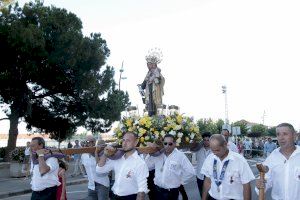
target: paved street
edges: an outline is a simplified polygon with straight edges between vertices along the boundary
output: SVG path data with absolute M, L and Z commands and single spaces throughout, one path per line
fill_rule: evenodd
M 83 200 L 86 198 L 87 194 L 87 184 L 85 183 L 83 184 L 67 186 L 67 191 L 68 199 L 71 200 Z M 186 186 L 186 190 L 188 194 L 190 200 L 200 200 L 199 193 L 197 189 L 196 181 L 192 182 Z M 255 158 L 253 159 L 249 159 L 248 162 L 255 176 L 258 177 L 258 172 L 256 168 L 256 163 L 261 161 L 263 160 L 259 158 Z M 31 194 L 24 194 L 26 195 L 22 195 L 13 197 L 5 198 L 5 200 L 20 200 L 18 199 L 26 200 L 30 200 Z M 252 194 L 252 199 L 254 200 L 258 199 L 257 195 L 255 193 L 253 189 Z M 267 193 L 266 200 L 271 200 L 270 195 L 270 193 Z M 252 183 L 252 189 L 254 188 L 255 184 L 254 180 Z

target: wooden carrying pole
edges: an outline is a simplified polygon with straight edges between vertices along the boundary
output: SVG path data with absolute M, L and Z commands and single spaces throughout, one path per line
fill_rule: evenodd
M 265 183 L 265 174 L 268 170 L 268 168 L 260 163 L 257 163 L 256 166 L 260 174 L 260 178 L 261 182 Z M 259 200 L 265 200 L 265 187 L 261 187 L 257 189 L 259 189 Z
M 95 153 L 96 147 L 84 147 L 82 148 L 72 148 L 56 150 L 51 150 L 54 152 L 60 152 L 67 155 L 77 154 L 90 153 Z M 154 153 L 158 151 L 160 149 L 156 147 L 137 147 L 137 151 L 140 153 Z M 121 148 L 117 148 L 120 149 L 121 151 Z

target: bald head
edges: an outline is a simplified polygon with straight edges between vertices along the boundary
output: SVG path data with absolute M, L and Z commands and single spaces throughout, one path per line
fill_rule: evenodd
M 221 160 L 225 158 L 226 157 L 228 153 L 228 149 L 226 140 L 224 136 L 220 134 L 215 134 L 210 137 L 210 148 L 214 155 L 215 155 L 221 159 Z

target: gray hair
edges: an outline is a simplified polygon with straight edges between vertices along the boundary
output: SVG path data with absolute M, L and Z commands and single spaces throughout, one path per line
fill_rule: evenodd
M 278 125 L 277 124 L 276 128 L 285 127 L 289 128 L 290 130 L 293 134 L 296 133 L 295 129 L 294 128 L 291 124 L 287 123 L 282 123 Z
M 32 141 L 35 140 L 39 141 L 38 142 L 38 145 L 41 145 L 41 143 L 44 149 L 45 147 L 45 140 L 41 137 L 34 137 L 33 136 Z
M 209 142 L 210 141 L 214 140 L 218 141 L 219 145 L 222 146 L 223 146 L 227 143 L 225 137 L 223 135 L 219 134 L 213 134 L 210 138 Z

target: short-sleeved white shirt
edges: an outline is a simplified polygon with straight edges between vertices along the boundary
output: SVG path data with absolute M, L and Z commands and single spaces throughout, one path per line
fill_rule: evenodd
M 212 151 L 208 148 L 209 149 L 205 149 L 204 147 L 200 148 L 199 150 L 195 152 L 197 162 L 196 173 L 198 179 L 203 180 L 204 180 L 204 175 L 200 173 L 202 172 L 201 171 L 202 167 L 205 160 L 211 152 Z
M 147 193 L 148 191 L 147 182 L 147 178 L 149 174 L 148 168 L 144 160 L 138 155 L 136 150 L 134 153 L 127 158 L 125 158 L 125 155 L 121 158 L 117 160 L 107 160 L 104 166 L 100 167 L 97 164 L 96 172 L 100 174 L 111 172 L 109 171 L 114 170 L 115 174 L 115 182 L 112 188 L 112 190 L 116 195 L 121 196 L 126 196 L 143 192 Z
M 58 174 L 59 166 L 57 158 L 52 157 L 50 158 L 49 158 L 45 161 L 46 163 L 50 168 L 50 170 L 46 173 L 43 175 L 42 176 L 39 170 L 39 164 L 35 165 L 32 165 L 32 172 L 31 189 L 34 191 L 41 191 L 47 188 L 53 187 L 55 186 L 59 186 L 60 184 L 58 177 Z
M 181 152 L 175 148 L 172 153 L 168 156 L 166 156 L 163 152 L 160 156 L 154 157 L 151 156 L 148 160 L 146 160 L 147 164 L 149 167 L 154 166 L 155 168 L 155 176 L 154 181 L 155 185 L 165 189 L 178 188 L 181 184 L 185 184 L 195 176 L 195 171 L 193 166 L 186 156 L 183 152 Z
M 296 145 L 296 150 L 292 154 L 288 160 L 285 157 L 280 151 L 280 148 L 275 149 L 263 163 L 264 165 L 268 166 L 269 170 L 265 177 L 267 181 L 266 187 L 268 188 L 272 187 L 272 191 L 271 195 L 274 200 L 300 200 L 300 147 Z
M 86 153 L 84 153 L 81 158 L 82 162 L 83 166 L 84 165 L 88 178 L 88 189 L 95 190 L 95 182 L 99 183 L 107 187 L 109 187 L 110 182 L 109 181 L 108 174 L 104 174 L 100 175 L 96 173 L 96 161 L 95 157 L 90 154 Z
M 211 187 L 209 191 L 210 196 L 216 199 L 222 200 L 231 199 L 243 199 L 243 184 L 249 183 L 251 181 L 255 179 L 255 178 L 245 158 L 239 154 L 231 151 L 230 151 L 226 158 L 224 158 L 222 162 L 217 156 L 216 157 L 213 153 L 208 156 L 203 165 L 201 172 L 203 174 L 211 180 Z M 222 183 L 219 187 L 220 191 L 219 191 L 214 179 L 213 174 L 213 167 L 214 159 L 218 160 L 217 161 L 217 176 L 219 179 L 223 165 L 228 159 L 229 161 Z

